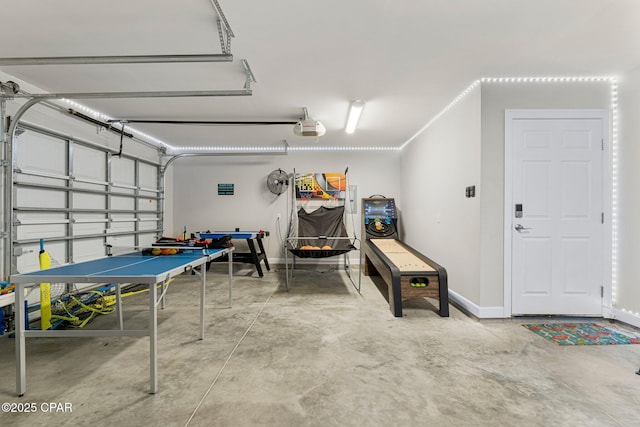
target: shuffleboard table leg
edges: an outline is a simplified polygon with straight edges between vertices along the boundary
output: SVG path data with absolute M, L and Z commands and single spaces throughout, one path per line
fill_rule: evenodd
M 392 282 L 389 291 L 389 299 L 390 307 L 392 312 L 395 317 L 403 317 L 402 305 L 401 288 L 401 283 L 400 276 L 393 275 Z
M 439 300 L 440 307 L 439 313 L 441 317 L 449 317 L 449 308 L 448 291 L 447 274 L 445 268 L 438 268 L 439 284 Z

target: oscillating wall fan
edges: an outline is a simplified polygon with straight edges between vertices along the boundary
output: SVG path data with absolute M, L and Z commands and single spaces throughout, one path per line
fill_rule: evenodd
M 278 169 L 273 171 L 268 175 L 267 180 L 267 186 L 270 191 L 274 194 L 279 195 L 283 193 L 286 189 L 288 182 L 289 177 L 287 173 L 281 169 Z

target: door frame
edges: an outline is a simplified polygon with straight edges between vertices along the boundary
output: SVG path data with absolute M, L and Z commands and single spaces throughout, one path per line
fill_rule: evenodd
M 512 240 L 513 174 L 512 145 L 514 141 L 512 130 L 512 124 L 514 120 L 525 119 L 602 119 L 604 145 L 602 170 L 603 188 L 602 196 L 604 220 L 602 260 L 603 264 L 603 285 L 602 316 L 606 318 L 613 318 L 613 309 L 612 305 L 613 297 L 612 248 L 613 241 L 612 212 L 612 185 L 613 181 L 611 159 L 611 144 L 610 111 L 606 109 L 505 109 L 504 167 L 504 211 L 503 215 L 504 261 L 503 265 L 504 295 L 503 314 L 505 318 L 512 317 Z

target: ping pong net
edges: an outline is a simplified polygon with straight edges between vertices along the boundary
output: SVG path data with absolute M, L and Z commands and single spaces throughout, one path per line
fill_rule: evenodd
M 182 239 L 166 237 L 162 237 L 155 242 L 152 246 L 157 247 L 163 247 L 167 246 L 176 247 L 191 247 L 213 249 L 220 249 L 233 247 L 232 236 L 229 234 L 216 238 L 196 239 L 194 238 L 186 241 Z
M 124 255 L 138 253 L 145 255 L 173 255 L 186 252 L 193 252 L 197 250 L 210 249 L 223 249 L 233 247 L 230 234 L 217 239 L 191 239 L 187 241 L 182 239 L 167 237 L 162 237 L 149 245 L 141 246 L 119 246 L 111 244 L 107 244 L 107 256 Z

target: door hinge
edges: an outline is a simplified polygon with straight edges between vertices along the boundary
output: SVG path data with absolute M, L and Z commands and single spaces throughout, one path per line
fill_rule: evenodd
M 601 298 L 604 298 L 604 286 L 601 286 Z
M 604 224 L 604 214 L 602 211 L 601 216 L 601 224 Z
M 601 150 L 604 151 L 604 139 L 601 139 Z

